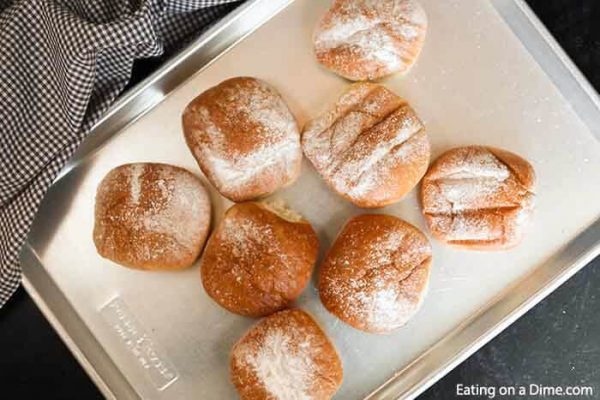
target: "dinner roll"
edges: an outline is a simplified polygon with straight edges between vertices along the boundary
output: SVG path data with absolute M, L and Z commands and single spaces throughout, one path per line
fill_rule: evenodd
M 242 400 L 326 400 L 332 397 L 341 384 L 343 375 L 341 362 L 333 345 L 314 320 L 302 310 L 285 310 L 272 315 L 262 320 L 249 330 L 235 345 L 231 353 L 230 367 L 231 379 Z
M 317 60 L 327 68 L 348 79 L 357 81 L 364 80 L 374 80 L 396 72 L 406 73 L 415 62 L 423 46 L 427 28 L 427 18 L 425 12 L 419 3 L 413 0 L 335 0 L 329 10 L 318 23 L 313 36 L 314 47 Z
M 315 168 L 332 189 L 358 206 L 365 208 L 382 207 L 398 201 L 414 187 L 426 171 L 429 160 L 430 150 L 429 142 L 424 126 L 408 103 L 389 90 L 382 86 L 370 83 L 358 83 L 352 85 L 330 110 L 306 125 L 302 138 L 303 151 Z
M 528 162 L 515 154 L 499 149 L 481 146 L 469 146 L 452 149 L 441 155 L 432 165 L 423 180 L 421 191 L 421 199 L 424 215 L 433 235 L 438 239 L 450 245 L 467 249 L 490 250 L 506 249 L 514 246 L 520 242 L 534 206 L 533 188 L 535 179 L 534 170 Z
M 172 270 L 190 266 L 198 257 L 208 234 L 211 217 L 211 208 L 209 196 L 204 186 L 198 178 L 184 169 L 171 165 L 151 163 L 133 163 L 119 166 L 108 173 L 101 182 L 97 190 L 95 209 L 95 224 L 93 234 L 94 243 L 100 255 L 122 265 L 132 268 L 150 270 Z
M 418 310 L 425 295 L 430 273 L 431 259 L 431 247 L 427 238 L 417 228 L 398 218 L 388 215 L 360 215 L 349 220 L 336 239 L 320 268 L 318 287 L 321 300 L 326 309 L 346 323 L 358 329 L 373 333 L 387 333 L 405 324 Z
M 318 239 L 310 224 L 300 216 L 278 204 L 249 202 L 237 204 L 227 210 L 222 221 L 210 237 L 201 261 L 201 277 L 206 292 L 220 305 L 233 313 L 254 317 L 265 316 L 285 308 L 300 295 L 308 282 L 316 260 L 318 251 Z
M 291 184 L 299 175 L 302 158 L 298 126 L 294 117 L 277 91 L 266 83 L 255 78 L 239 77 L 227 80 L 201 94 L 188 104 L 182 116 L 183 129 L 186 141 L 204 174 L 222 195 L 235 202 L 239 202 L 257 198 L 271 193 L 281 187 Z

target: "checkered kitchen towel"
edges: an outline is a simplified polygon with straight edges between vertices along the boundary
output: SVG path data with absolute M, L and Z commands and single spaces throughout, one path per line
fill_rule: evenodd
M 188 37 L 193 36 L 236 6 L 236 0 L 0 0 L 0 307 L 5 303 L 19 285 L 21 275 L 18 260 L 19 253 L 43 196 L 57 174 L 76 149 L 89 130 L 128 83 L 134 59 L 157 56 L 181 44 Z

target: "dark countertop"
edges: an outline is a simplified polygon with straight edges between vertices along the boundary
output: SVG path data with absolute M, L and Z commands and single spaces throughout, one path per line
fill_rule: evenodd
M 600 257 L 585 268 L 528 313 L 422 395 L 420 399 L 446 399 L 455 397 L 456 384 L 488 386 L 525 385 L 533 384 L 557 386 L 595 385 L 593 398 L 600 398 L 600 263 Z M 11 393 L 11 399 L 92 399 L 101 398 L 100 394 L 25 292 L 21 289 L 0 312 L 0 382 L 3 393 Z M 600 89 L 600 0 L 526 0 L 597 90 Z M 158 63 L 150 62 L 137 66 L 137 79 Z

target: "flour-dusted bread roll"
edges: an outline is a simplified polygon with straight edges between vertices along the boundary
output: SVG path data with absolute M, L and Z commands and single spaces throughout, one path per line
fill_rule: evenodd
M 302 310 L 285 310 L 265 318 L 249 330 L 237 343 L 231 352 L 230 371 L 232 380 L 242 400 L 326 400 L 331 398 L 341 385 L 343 375 L 341 362 L 333 345 L 314 320 Z
M 327 68 L 350 80 L 374 80 L 396 72 L 406 73 L 415 62 L 423 46 L 427 28 L 427 18 L 425 12 L 419 3 L 414 0 L 335 0 L 329 10 L 323 17 L 316 27 L 313 38 L 317 60 Z
M 299 132 L 296 120 L 278 92 L 265 82 L 254 78 L 239 77 L 227 80 L 201 94 L 188 104 L 182 116 L 182 124 L 186 141 L 204 174 L 222 195 L 235 202 L 239 202 L 257 198 L 271 193 L 281 187 L 291 184 L 299 175 L 302 157 Z
M 265 316 L 285 308 L 299 296 L 309 281 L 318 253 L 318 239 L 310 224 L 300 216 L 278 204 L 248 202 L 234 205 L 227 210 L 222 221 L 210 237 L 201 261 L 201 276 L 204 287 L 209 296 L 226 309 L 237 314 L 255 317 Z
M 421 190 L 421 200 L 425 217 L 431 231 L 436 238 L 450 245 L 467 249 L 488 250 L 500 250 L 512 247 L 520 242 L 534 206 L 533 188 L 535 180 L 534 170 L 526 160 L 505 150 L 480 146 L 470 146 L 452 149 L 441 155 L 431 166 L 423 180 Z
M 173 270 L 190 266 L 198 257 L 208 234 L 211 218 L 211 208 L 210 199 L 204 186 L 198 178 L 186 170 L 175 166 L 152 163 L 135 163 L 120 166 L 110 171 L 101 182 L 97 190 L 95 209 L 95 224 L 93 234 L 94 243 L 100 255 L 124 266 L 138 269 L 153 270 Z
M 427 169 L 430 153 L 430 145 L 424 126 L 408 103 L 383 86 L 369 83 L 358 83 L 352 85 L 330 110 L 306 125 L 302 138 L 303 151 L 315 168 L 332 189 L 358 206 L 365 208 L 382 207 L 398 201 L 416 185 Z
M 428 240 L 420 230 L 398 218 L 387 215 L 360 215 L 349 220 L 343 228 L 320 267 L 318 287 L 321 300 L 326 309 L 346 323 L 358 329 L 369 332 L 383 334 L 403 326 L 418 310 L 425 295 L 429 280 L 431 261 L 431 247 Z

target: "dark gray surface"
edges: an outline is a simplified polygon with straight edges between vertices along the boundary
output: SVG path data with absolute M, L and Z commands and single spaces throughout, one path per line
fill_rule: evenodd
M 436 384 L 421 396 L 420 400 L 454 398 L 457 384 L 488 386 L 528 386 L 532 384 L 548 386 L 592 386 L 594 390 L 594 399 L 600 397 L 600 257 L 595 260 L 534 308 Z
M 491 386 L 536 384 L 558 386 L 595 385 L 595 394 L 592 398 L 600 398 L 600 257 L 589 265 L 518 321 L 422 395 L 420 399 L 455 399 L 456 384 Z M 21 289 L 0 313 L 0 399 L 94 399 L 102 397 L 26 294 Z M 600 89 L 600 0 L 528 0 L 528 2 L 595 87 Z M 159 63 L 151 61 L 136 64 L 135 79 L 139 79 Z

